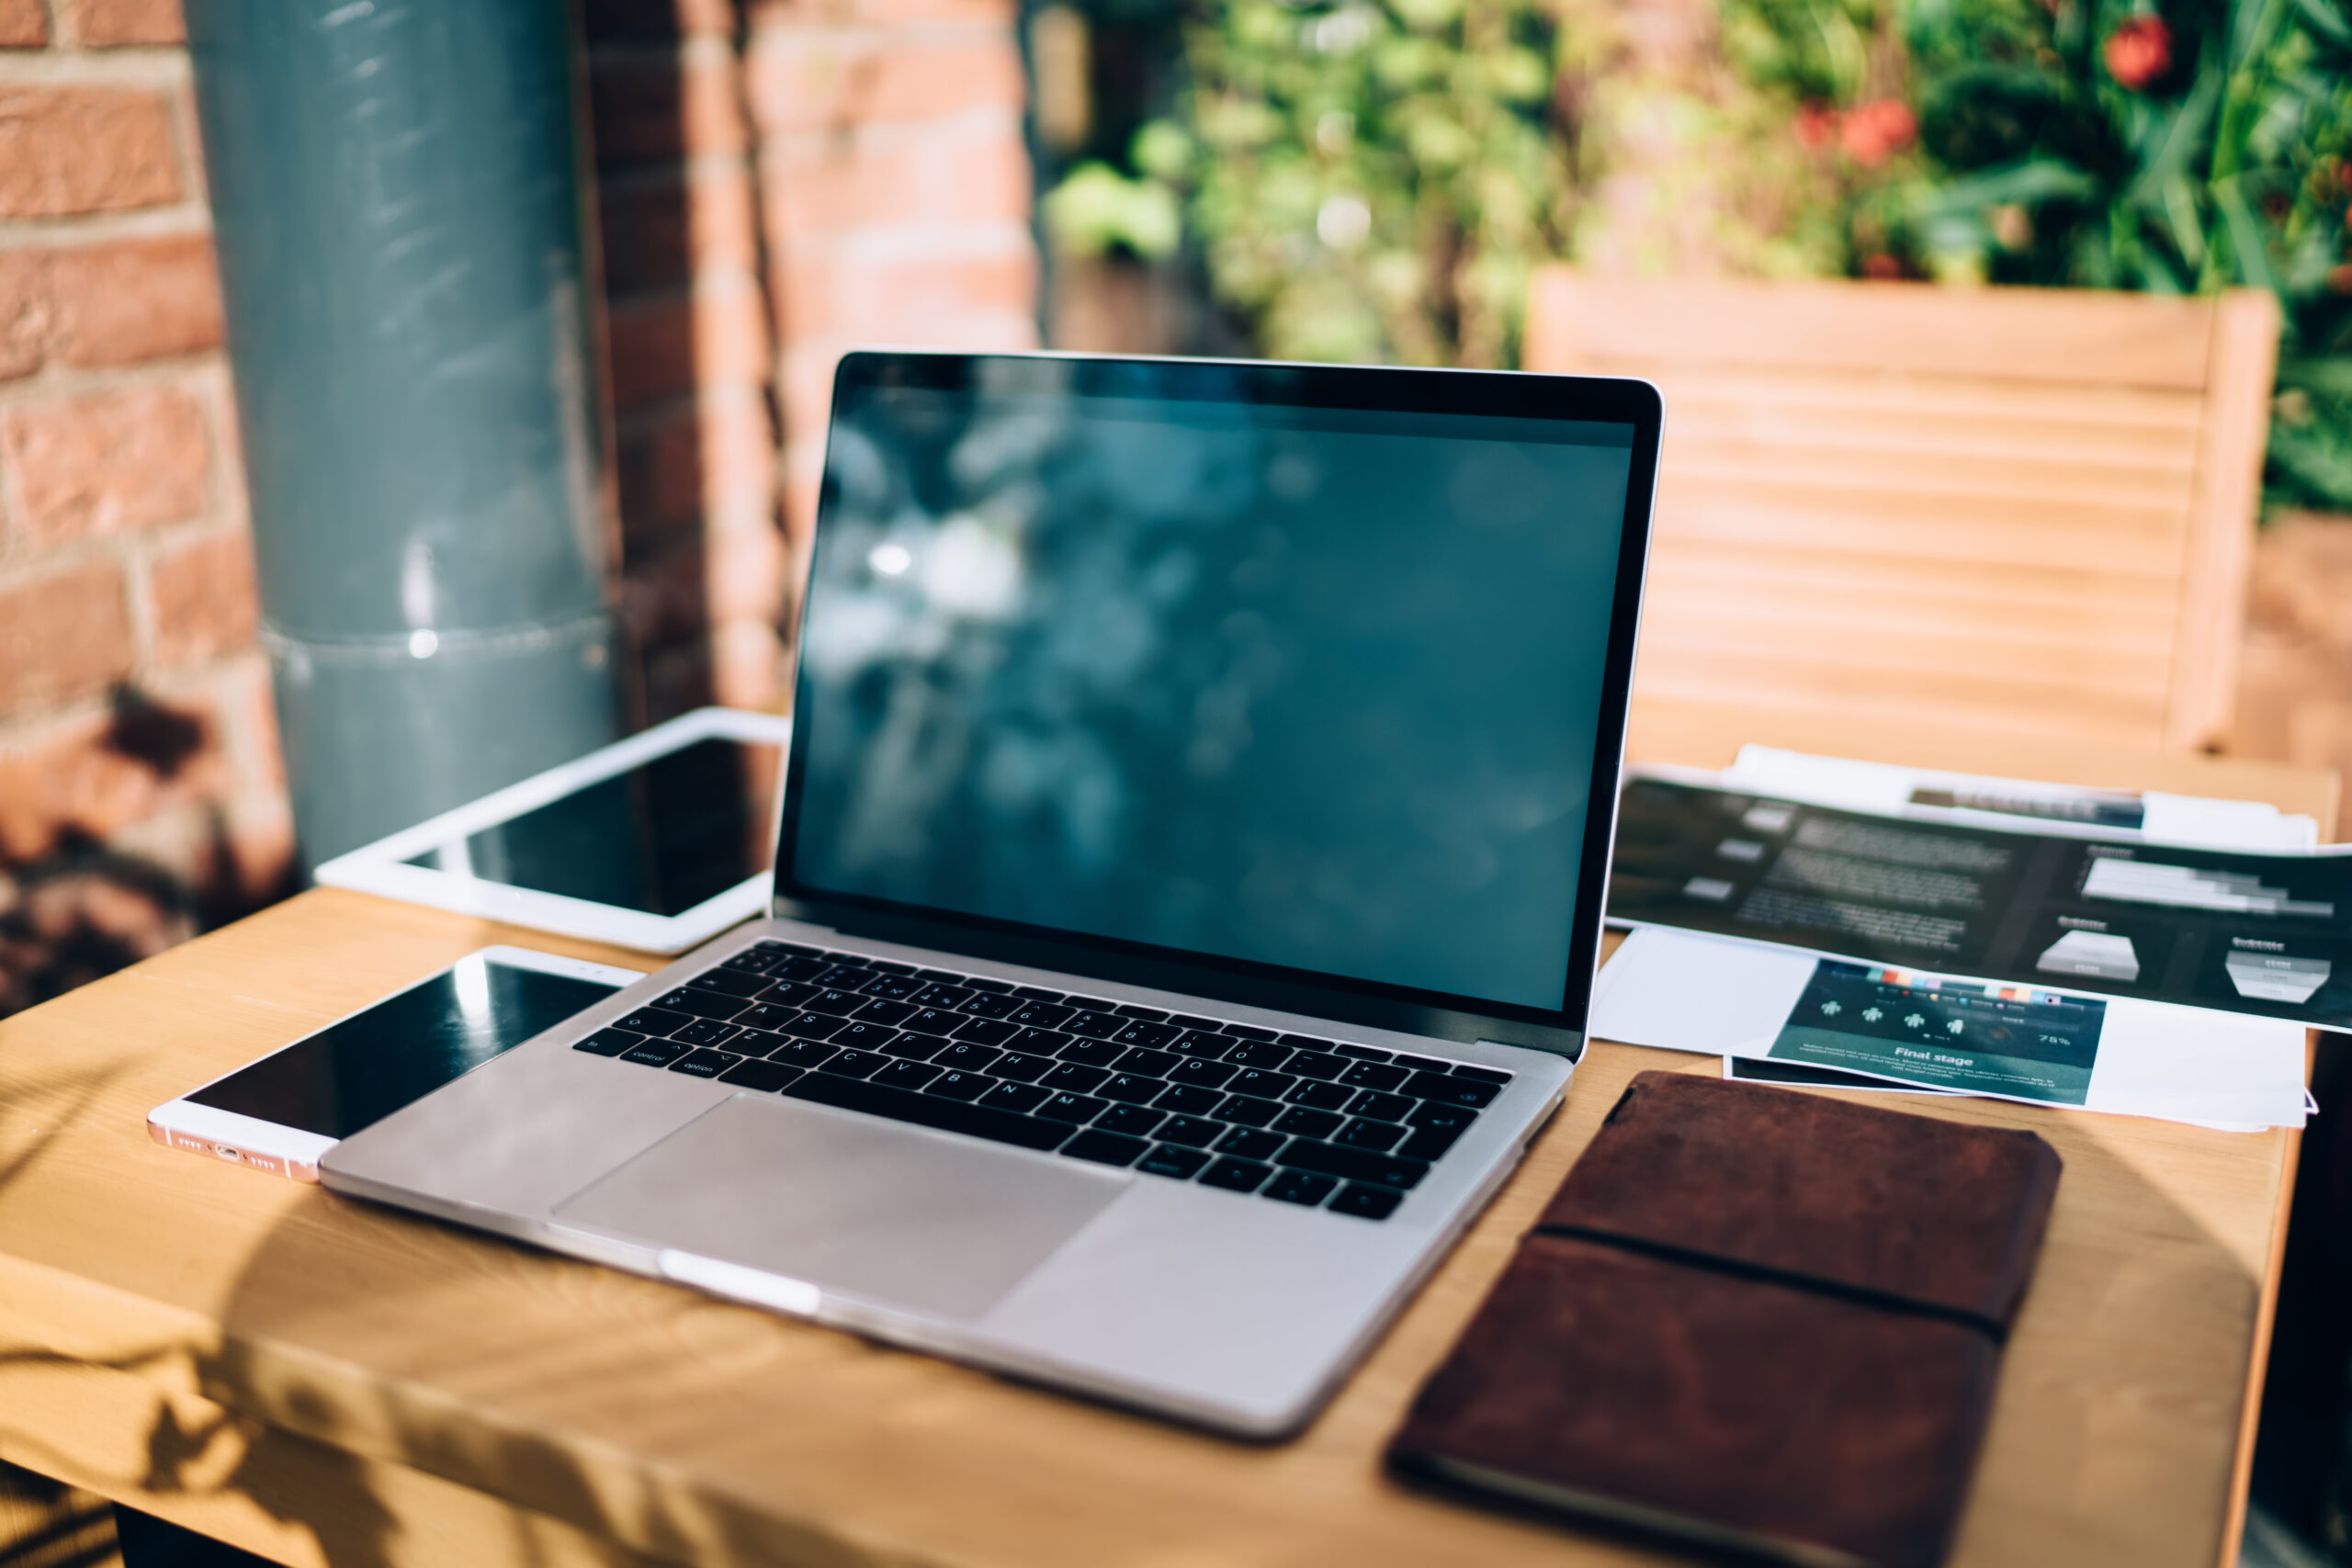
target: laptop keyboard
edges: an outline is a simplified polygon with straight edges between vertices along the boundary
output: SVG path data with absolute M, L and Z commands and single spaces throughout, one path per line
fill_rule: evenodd
M 575 1045 L 605 1057 L 1149 1174 L 1374 1221 L 1385 1219 L 1512 1077 L 1507 1072 L 770 941 L 747 949 Z

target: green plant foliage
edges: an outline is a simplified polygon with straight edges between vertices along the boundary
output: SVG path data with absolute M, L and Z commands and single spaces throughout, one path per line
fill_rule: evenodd
M 1745 77 L 1785 95 L 1795 129 L 1822 128 L 1823 154 L 1858 164 L 1841 197 L 1849 269 L 1873 275 L 2191 293 L 2249 286 L 2276 293 L 2286 319 L 2267 479 L 2274 501 L 2352 509 L 2352 265 L 2347 265 L 2346 208 L 2352 201 L 2352 29 L 2339 0 L 1890 0 L 1878 11 L 1852 0 L 1722 0 L 1726 40 Z M 1849 61 L 1869 57 L 1872 37 L 1900 43 L 1915 140 L 1857 162 L 1845 131 L 1873 108 Z
M 1567 144 L 1552 125 L 1556 28 L 1533 0 L 1345 0 L 1289 6 L 1271 0 L 1219 0 L 1185 32 L 1189 80 L 1178 116 L 1145 126 L 1130 152 L 1133 177 L 1079 170 L 1048 197 L 1048 222 L 1058 243 L 1081 250 L 1116 244 L 1151 255 L 1137 232 L 1088 215 L 1154 192 L 1181 197 L 1217 296 L 1250 320 L 1264 352 L 1281 358 L 1496 365 L 1512 360 L 1532 266 L 1565 251 L 1571 185 Z M 1113 197 L 1103 176 L 1125 183 L 1127 194 Z

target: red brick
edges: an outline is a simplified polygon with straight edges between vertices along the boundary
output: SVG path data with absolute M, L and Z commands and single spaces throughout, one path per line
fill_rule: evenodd
M 626 433 L 619 441 L 616 464 L 625 542 L 632 547 L 659 540 L 685 528 L 697 528 L 704 515 L 716 511 L 763 509 L 773 502 L 775 479 L 774 434 L 764 401 L 749 397 L 719 397 L 669 411 L 646 427 Z
M 185 354 L 219 346 L 222 341 L 222 311 L 218 275 L 209 237 L 187 235 L 61 250 L 51 259 L 54 355 L 62 363 L 91 367 Z
M 775 28 L 756 33 L 744 67 L 752 118 L 763 135 L 954 116 L 982 107 L 1018 110 L 1025 98 L 1023 71 L 1009 32 L 1000 36 L 953 34 L 943 39 L 895 39 L 871 34 L 847 36 L 820 28 Z
M 808 133 L 763 145 L 760 156 L 763 209 L 772 243 L 782 249 L 809 235 L 895 224 L 1027 221 L 1030 210 L 1030 164 L 1016 115 L 1007 112 L 1000 120 L 937 127 L 891 127 L 853 137 Z
M 176 200 L 182 191 L 174 161 L 170 107 L 163 94 L 140 88 L 84 85 L 50 87 L 19 85 L 0 89 L 0 218 L 48 217 L 151 206 Z
M 66 13 L 67 28 L 74 39 L 83 45 L 100 48 L 141 45 L 176 45 L 186 43 L 186 32 L 179 0 L 74 0 Z
M 586 0 L 582 7 L 584 37 L 593 44 L 623 40 L 660 39 L 696 34 L 732 37 L 736 25 L 731 0 Z
M 774 271 L 779 333 L 789 343 L 841 335 L 925 345 L 952 346 L 943 332 L 981 312 L 1014 310 L 1025 315 L 1033 310 L 1037 265 L 1024 231 L 1007 225 L 998 230 L 949 231 L 932 239 L 910 232 L 903 244 L 839 246 L 828 251 L 793 250 Z
M 148 569 L 148 590 L 153 614 L 154 657 L 166 663 L 194 663 L 253 645 L 258 616 L 257 590 L 252 540 L 243 528 L 207 535 L 158 551 Z
M 741 151 L 747 142 L 737 85 L 737 69 L 731 56 L 687 52 L 651 60 L 636 54 L 591 62 L 590 73 L 592 139 L 599 164 L 673 159 L 686 154 Z
M 614 294 L 627 294 L 681 287 L 697 272 L 752 271 L 758 263 L 751 181 L 740 166 L 726 172 L 700 175 L 690 180 L 674 175 L 605 183 L 598 195 L 606 286 Z
M 629 561 L 624 570 L 620 597 L 622 613 L 639 647 L 651 651 L 695 639 L 709 624 L 706 553 L 698 537 L 683 541 L 665 551 Z
M 51 310 L 49 256 L 44 252 L 23 250 L 0 252 L 0 380 L 20 377 L 38 369 L 43 361 Z
M 48 42 L 48 18 L 42 0 L 0 0 L 0 48 L 40 48 Z
M 767 368 L 768 332 L 758 291 L 747 280 L 739 287 L 701 288 L 691 296 L 614 303 L 608 316 L 615 404 L 622 412 L 704 386 L 763 381 Z
M 932 22 L 990 24 L 1012 29 L 1017 9 L 1012 0 L 752 0 L 749 7 L 750 28 L 754 34 L 764 29 L 811 25 L 837 25 L 845 21 L 872 25 Z
M 98 690 L 130 673 L 135 654 L 120 570 L 111 561 L 98 561 L 0 587 L 0 712 L 12 712 L 36 704 L 58 701 Z
M 122 529 L 192 515 L 206 505 L 209 460 L 202 415 L 197 400 L 177 388 L 141 387 L 9 410 L 0 420 L 0 454 L 23 510 L 22 520 L 34 539 L 46 541 Z

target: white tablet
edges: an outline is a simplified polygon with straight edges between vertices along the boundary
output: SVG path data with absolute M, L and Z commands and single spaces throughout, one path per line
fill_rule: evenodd
M 317 882 L 655 953 L 678 953 L 768 908 L 780 784 L 791 731 L 790 719 L 735 709 L 698 709 L 322 864 Z

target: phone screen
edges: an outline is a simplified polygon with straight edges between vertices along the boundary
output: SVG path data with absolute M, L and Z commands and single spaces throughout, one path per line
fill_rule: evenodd
M 613 993 L 617 985 L 502 964 L 479 954 L 184 1098 L 190 1102 L 330 1137 L 350 1135 Z
M 455 875 L 663 916 L 674 916 L 770 869 L 775 782 L 783 750 L 774 743 L 710 738 L 692 744 L 475 833 L 427 849 L 406 862 Z

